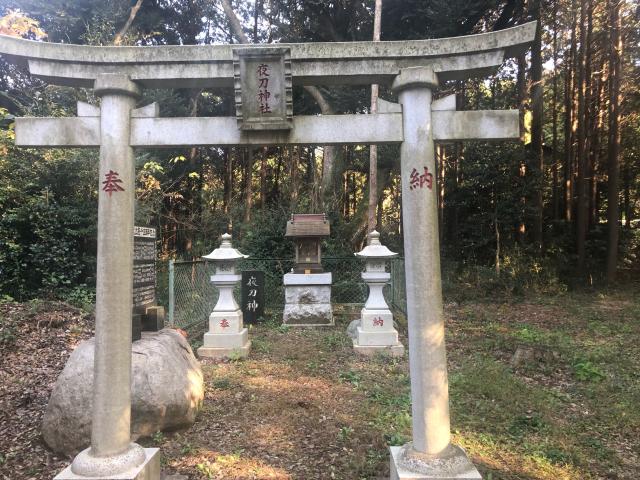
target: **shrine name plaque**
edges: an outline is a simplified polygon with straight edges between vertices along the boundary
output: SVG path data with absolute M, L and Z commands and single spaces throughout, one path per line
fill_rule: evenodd
M 292 98 L 292 84 L 290 52 L 289 48 L 270 47 L 260 48 L 253 48 L 242 47 L 233 49 L 234 59 L 234 80 L 236 115 L 240 130 L 288 130 L 292 128 L 292 117 L 293 113 Z
M 139 227 L 134 226 L 134 254 L 133 277 L 133 303 L 134 313 L 145 313 L 146 307 L 156 304 L 156 296 L 155 292 L 156 288 L 156 228 Z
M 248 324 L 255 324 L 259 318 L 264 317 L 264 300 L 265 278 L 263 271 L 248 270 L 242 272 L 241 296 L 241 309 L 243 313 L 243 321 Z

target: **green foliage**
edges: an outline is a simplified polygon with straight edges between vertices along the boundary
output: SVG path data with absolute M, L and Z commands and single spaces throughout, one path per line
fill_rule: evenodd
M 165 436 L 163 432 L 161 431 L 157 431 L 152 435 L 152 439 L 155 444 L 158 445 L 164 442 L 165 438 Z
M 362 378 L 360 374 L 352 370 L 347 371 L 339 372 L 339 377 L 340 381 L 349 383 L 357 388 L 360 384 Z
M 8 346 L 14 344 L 17 338 L 17 331 L 15 325 L 7 319 L 0 315 L 0 346 Z
M 573 370 L 575 375 L 578 380 L 588 382 L 599 382 L 607 376 L 598 366 L 587 360 L 579 360 L 573 364 Z

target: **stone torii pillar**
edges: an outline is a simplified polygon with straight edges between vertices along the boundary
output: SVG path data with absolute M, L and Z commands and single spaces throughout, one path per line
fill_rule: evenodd
M 131 441 L 131 323 L 133 272 L 133 235 L 135 196 L 135 158 L 130 142 L 131 115 L 140 94 L 140 88 L 125 75 L 105 73 L 97 76 L 93 91 L 101 98 L 100 115 L 100 151 L 98 220 L 94 374 L 93 407 L 91 433 L 91 446 L 78 454 L 71 465 L 54 478 L 61 480 L 85 478 L 110 479 L 158 479 L 160 474 L 159 449 L 153 448 L 145 449 Z
M 401 177 L 403 197 L 402 208 L 407 305 L 412 411 L 413 441 L 402 447 L 391 447 L 391 480 L 448 478 L 465 479 L 481 479 L 480 475 L 461 448 L 451 444 L 447 368 L 442 297 L 435 169 L 435 152 L 432 115 L 432 92 L 438 85 L 437 75 L 431 67 L 413 67 L 401 70 L 391 87 L 398 93 L 403 112 L 404 140 L 401 144 Z

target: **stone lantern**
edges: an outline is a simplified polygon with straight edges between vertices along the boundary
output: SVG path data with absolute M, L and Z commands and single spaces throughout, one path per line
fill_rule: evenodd
M 393 325 L 393 316 L 384 298 L 383 289 L 390 279 L 390 274 L 385 272 L 386 259 L 392 258 L 398 255 L 381 244 L 379 239 L 380 235 L 376 230 L 369 233 L 367 246 L 355 255 L 366 260 L 365 271 L 360 275 L 369 288 L 369 295 L 364 307 L 361 311 L 361 318 L 353 339 L 354 350 L 358 353 L 369 355 L 382 351 L 395 356 L 403 356 L 405 347 L 398 341 L 398 334 Z
M 284 274 L 285 298 L 285 305 L 283 315 L 283 323 L 287 325 L 310 326 L 333 325 L 333 319 L 331 303 L 331 295 L 332 273 L 324 272 L 321 263 L 321 239 L 330 234 L 330 227 L 325 214 L 293 214 L 287 225 L 285 236 L 294 240 L 295 250 L 295 266 L 290 273 Z
M 204 334 L 203 346 L 198 349 L 198 355 L 202 357 L 222 358 L 232 356 L 246 357 L 249 353 L 250 345 L 247 328 L 243 328 L 243 314 L 233 295 L 234 288 L 241 281 L 241 275 L 236 272 L 236 264 L 239 259 L 248 257 L 233 247 L 231 242 L 232 236 L 228 234 L 222 234 L 221 246 L 202 258 L 213 261 L 215 266 L 215 274 L 211 276 L 211 282 L 219 291 L 219 298 L 209 318 L 209 331 Z

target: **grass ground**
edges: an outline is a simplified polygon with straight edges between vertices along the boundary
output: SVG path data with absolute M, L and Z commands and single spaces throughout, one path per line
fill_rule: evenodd
M 635 290 L 535 298 L 520 302 L 472 302 L 446 305 L 448 350 L 453 440 L 465 448 L 485 479 L 635 479 L 640 468 L 640 301 Z M 162 448 L 164 469 L 171 473 L 182 473 L 192 479 L 252 478 L 313 479 L 368 479 L 388 476 L 388 445 L 401 444 L 411 438 L 409 380 L 407 359 L 360 358 L 353 355 L 350 341 L 344 333 L 349 319 L 341 316 L 335 329 L 290 329 L 273 322 L 250 329 L 253 346 L 250 358 L 219 363 L 203 361 L 207 396 L 195 426 L 183 432 L 159 433 L 141 443 Z M 58 458 L 28 470 L 15 467 L 26 460 L 14 446 L 9 452 L 0 439 L 0 478 L 50 478 L 61 462 Z M 5 343 L 9 360 L 18 346 Z M 7 399 L 8 408 L 17 408 Z M 31 441 L 37 446 L 37 433 Z M 5 374 L 0 380 L 11 381 Z

